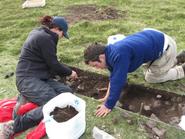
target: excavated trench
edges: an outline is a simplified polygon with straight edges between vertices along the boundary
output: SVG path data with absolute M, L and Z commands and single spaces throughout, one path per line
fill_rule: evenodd
M 119 101 L 121 105 L 118 105 L 122 108 L 136 113 L 139 113 L 148 117 L 149 117 L 160 120 L 166 123 L 173 125 L 175 125 L 179 123 L 181 115 L 185 114 L 185 96 L 181 96 L 173 93 L 155 89 L 145 87 L 141 85 L 132 84 L 128 84 L 128 86 L 126 90 L 122 92 L 122 94 Z M 108 77 L 103 75 L 90 72 L 81 70 L 77 68 L 72 67 L 77 73 L 79 77 L 76 81 L 71 81 L 67 79 L 61 79 L 61 81 L 69 85 L 76 93 L 97 99 L 98 99 L 102 98 L 105 94 L 107 90 L 107 86 L 109 81 Z

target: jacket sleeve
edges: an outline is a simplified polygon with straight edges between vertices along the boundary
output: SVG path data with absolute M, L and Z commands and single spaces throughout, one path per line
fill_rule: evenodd
M 41 50 L 41 53 L 44 60 L 52 72 L 53 72 L 59 75 L 63 76 L 67 76 L 71 75 L 72 71 L 71 69 L 63 64 L 59 63 L 58 58 L 57 60 L 56 49 L 56 43 L 55 45 L 54 41 L 53 42 L 51 38 L 46 39 L 41 39 L 39 42 Z
M 127 81 L 127 76 L 129 64 L 129 59 L 126 53 L 123 58 L 123 56 L 117 56 L 113 62 L 114 63 L 112 67 L 113 67 L 113 69 L 110 76 L 110 93 L 108 98 L 106 102 L 105 101 L 105 106 L 110 109 L 114 109 L 113 108 L 116 104 L 117 100 L 118 101 L 122 90 L 125 85 L 126 79 Z

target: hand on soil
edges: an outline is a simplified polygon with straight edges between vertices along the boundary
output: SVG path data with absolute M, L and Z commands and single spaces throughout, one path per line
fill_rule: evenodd
M 72 71 L 72 73 L 69 77 L 71 78 L 69 79 L 75 80 L 79 77 L 78 76 L 76 72 L 74 71 Z
M 98 117 L 104 117 L 109 113 L 111 112 L 111 109 L 109 109 L 104 105 L 98 105 L 95 115 Z

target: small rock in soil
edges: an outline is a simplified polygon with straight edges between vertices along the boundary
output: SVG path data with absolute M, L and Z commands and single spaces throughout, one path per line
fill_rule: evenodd
M 179 117 L 173 117 L 171 118 L 170 119 L 170 124 L 175 125 L 179 123 L 180 121 Z
M 170 101 L 165 101 L 164 103 L 165 105 L 170 106 L 171 105 Z
M 162 98 L 162 95 L 159 95 L 159 94 L 155 97 L 158 99 Z
M 150 120 L 146 122 L 146 126 L 152 129 L 153 128 L 156 126 L 156 122 L 152 120 Z
M 177 101 L 178 103 L 183 101 L 183 98 L 181 97 L 177 97 L 176 99 L 176 103 Z
M 150 111 L 151 109 L 152 108 L 148 105 L 144 105 L 143 109 L 146 111 Z
M 178 111 L 179 111 L 183 113 L 182 109 L 183 111 L 183 106 L 180 102 L 180 104 L 178 104 Z
M 125 111 L 124 110 L 121 114 L 121 115 L 124 119 L 127 118 L 125 119 L 130 118 L 130 114 Z
M 157 129 L 159 128 L 156 127 L 152 128 L 152 130 L 159 138 L 163 138 L 165 134 L 166 130 L 162 129 Z
M 156 135 L 152 135 L 154 136 L 149 139 L 161 139 Z
M 133 125 L 134 124 L 133 120 L 129 119 L 126 120 L 129 125 Z
M 175 111 L 176 109 L 176 107 L 174 106 L 169 110 L 171 111 Z
M 129 110 L 135 112 L 136 108 L 134 107 L 136 106 L 130 105 L 128 107 Z
M 117 101 L 115 106 L 118 107 L 122 107 L 122 104 L 118 101 Z
M 185 115 L 185 106 L 182 106 L 182 115 Z
M 80 84 L 77 88 L 80 90 L 84 90 L 84 88 L 85 88 L 83 84 Z
M 159 100 L 155 100 L 152 106 L 154 108 L 159 108 L 161 105 L 161 101 Z
M 152 119 L 159 120 L 159 119 L 153 112 L 150 117 Z

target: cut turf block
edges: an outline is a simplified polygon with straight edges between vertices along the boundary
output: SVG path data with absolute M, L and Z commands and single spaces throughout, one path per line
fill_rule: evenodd
M 22 4 L 22 8 L 30 8 L 37 7 L 41 7 L 45 6 L 46 2 L 45 4 L 45 0 L 27 0 Z

